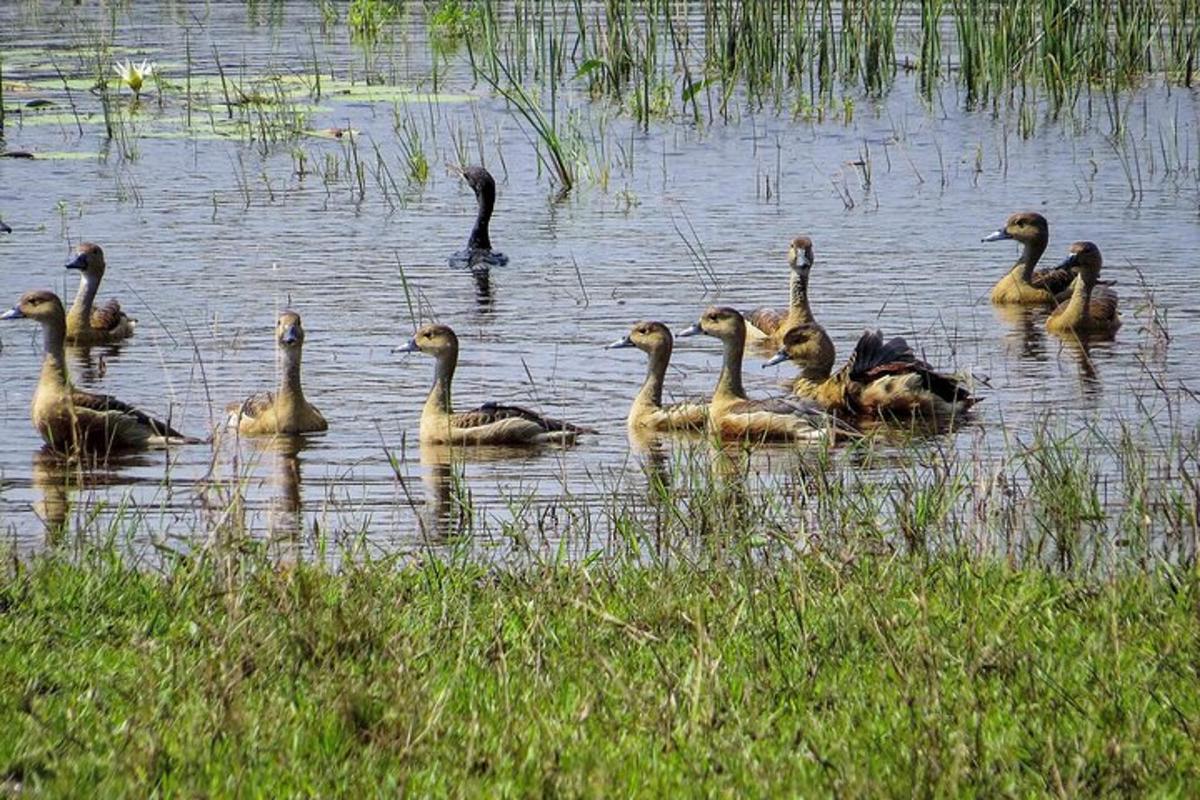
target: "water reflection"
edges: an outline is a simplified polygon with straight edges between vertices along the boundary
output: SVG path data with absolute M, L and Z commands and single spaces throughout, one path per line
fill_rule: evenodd
M 487 313 L 492 311 L 494 307 L 493 287 L 491 282 L 489 269 L 472 269 L 472 275 L 475 286 L 475 298 L 478 309 L 481 313 Z
M 1038 361 L 1047 361 L 1045 341 L 1046 333 L 1044 328 L 1045 310 L 1038 306 L 992 305 L 993 312 L 1002 325 L 1008 329 L 1003 335 L 1001 341 L 1006 353 L 1020 359 Z
M 62 543 L 70 528 L 70 519 L 75 497 L 80 490 L 123 485 L 129 481 L 128 471 L 155 463 L 148 454 L 126 454 L 104 458 L 86 457 L 82 459 L 67 457 L 44 447 L 32 453 L 31 484 L 36 493 L 32 508 L 43 527 L 47 544 L 53 546 Z M 81 519 L 80 526 L 89 520 Z
M 270 482 L 272 489 L 267 506 L 267 529 L 268 541 L 281 559 L 291 561 L 299 560 L 301 552 L 301 539 L 304 531 L 303 498 L 302 489 L 303 481 L 301 452 L 310 446 L 309 438 L 297 435 L 280 435 L 255 441 L 255 446 L 271 457 Z
M 121 344 L 107 344 L 90 346 L 80 345 L 71 345 L 66 347 L 68 358 L 73 366 L 71 374 L 74 381 L 81 386 L 94 387 L 105 377 L 110 362 L 115 361 L 121 353 Z

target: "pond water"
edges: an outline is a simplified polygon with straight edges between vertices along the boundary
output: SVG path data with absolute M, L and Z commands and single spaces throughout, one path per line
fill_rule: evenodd
M 275 384 L 273 328 L 280 309 L 295 308 L 305 320 L 305 391 L 330 421 L 330 431 L 297 444 L 197 446 L 139 456 L 78 475 L 45 455 L 27 416 L 40 362 L 40 337 L 32 324 L 6 323 L 0 333 L 0 527 L 23 550 L 43 546 L 45 516 L 144 518 L 146 531 L 186 539 L 222 509 L 237 476 L 254 530 L 364 531 L 383 549 L 419 545 L 428 519 L 455 515 L 454 498 L 468 491 L 474 515 L 503 521 L 522 502 L 545 504 L 645 489 L 640 457 L 627 439 L 623 418 L 646 366 L 640 352 L 603 350 L 639 319 L 661 319 L 678 331 L 713 302 L 747 309 L 787 303 L 786 243 L 804 233 L 816 242 L 811 302 L 844 358 L 865 326 L 903 335 L 933 364 L 978 375 L 984 400 L 970 425 L 947 440 L 965 448 L 1032 430 L 1050 409 L 1073 422 L 1129 420 L 1164 408 L 1156 382 L 1173 389 L 1200 386 L 1200 365 L 1190 344 L 1200 326 L 1197 256 L 1200 246 L 1200 103 L 1194 90 L 1149 85 L 1122 98 L 1129 130 L 1115 147 L 1104 116 L 1040 124 L 1038 134 L 1022 140 L 1002 117 L 959 111 L 952 96 L 928 109 L 904 74 L 885 101 L 857 100 L 852 117 L 813 122 L 764 111 L 703 127 L 663 120 L 642 131 L 628 119 L 563 89 L 561 97 L 610 164 L 606 187 L 585 177 L 565 199 L 556 196 L 521 119 L 473 78 L 465 50 L 435 60 L 416 12 L 392 41 L 366 52 L 341 31 L 324 36 L 316 3 L 250 4 L 139 4 L 115 12 L 37 3 L 0 3 L 6 107 L 49 98 L 59 108 L 7 116 L 4 147 L 45 157 L 0 160 L 0 215 L 14 230 L 0 236 L 0 305 L 35 287 L 73 297 L 78 275 L 62 268 L 80 240 L 102 244 L 109 264 L 100 299 L 116 295 L 140 325 L 127 345 L 71 353 L 74 381 L 172 419 L 186 432 L 207 436 L 224 417 L 224 405 Z M 1017 257 L 1015 244 L 980 244 L 1012 211 L 1040 210 L 1051 223 L 1050 263 L 1076 239 L 1096 240 L 1122 296 L 1125 323 L 1115 341 L 1082 349 L 1043 332 L 1044 311 L 1008 312 L 990 306 L 986 293 Z M 450 323 L 462 340 L 454 397 L 460 409 L 488 399 L 527 405 L 599 429 L 573 449 L 475 453 L 454 461 L 417 447 L 417 424 L 434 366 L 428 358 L 393 354 L 420 321 Z M 313 130 L 352 129 L 351 137 L 311 136 L 263 145 L 226 123 L 215 52 L 231 81 L 312 74 L 314 52 L 327 86 L 310 119 Z M 190 58 L 194 97 L 190 133 L 183 93 L 148 90 L 134 113 L 126 89 L 115 112 L 128 118 L 107 142 L 99 98 L 87 90 L 91 42 L 101 32 L 122 58 L 151 59 L 170 82 L 183 87 Z M 474 212 L 474 196 L 449 168 L 457 147 L 492 170 L 500 186 L 492 243 L 511 258 L 482 294 L 469 272 L 450 270 L 445 259 L 464 245 Z M 721 356 L 717 342 L 702 337 L 678 342 L 667 390 L 677 398 L 711 391 Z M 399 118 L 417 130 L 431 170 L 424 185 L 406 181 Z M 751 393 L 776 393 L 788 366 L 762 370 L 751 352 L 745 373 Z M 333 94 L 371 69 L 401 88 Z M 756 457 L 763 472 L 788 471 L 798 454 L 773 447 Z M 1175 408 L 1187 430 L 1200 419 L 1194 400 Z M 1169 345 L 1151 326 L 1155 311 L 1169 320 Z M 1128 176 L 1136 152 L 1139 193 L 1132 199 Z M 871 159 L 869 187 L 853 162 Z M 381 157 L 391 177 L 376 178 Z

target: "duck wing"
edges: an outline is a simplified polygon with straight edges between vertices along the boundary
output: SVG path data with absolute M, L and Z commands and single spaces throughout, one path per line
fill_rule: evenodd
M 1069 288 L 1075 276 L 1075 270 L 1068 268 L 1052 268 L 1035 272 L 1030 279 L 1030 285 L 1038 289 L 1043 289 L 1055 295 L 1059 294 Z
M 115 299 L 109 299 L 105 304 L 93 310 L 90 322 L 92 328 L 101 331 L 114 331 L 123 324 L 136 322 L 122 311 L 119 302 Z
M 771 398 L 738 400 L 728 406 L 729 413 L 746 414 L 762 413 L 797 416 L 809 419 L 819 426 L 825 425 L 829 419 L 822 406 L 815 402 L 807 399 L 795 396 L 780 396 Z
M 1093 290 L 1088 309 L 1089 317 L 1096 320 L 1113 321 L 1119 319 L 1118 305 L 1119 295 L 1113 290 L 1104 286 L 1097 286 Z
M 850 381 L 865 385 L 889 376 L 910 374 L 919 377 L 919 387 L 934 394 L 949 403 L 974 403 L 975 399 L 960 379 L 937 372 L 929 363 L 918 358 L 902 337 L 895 337 L 885 342 L 880 330 L 864 332 L 849 360 L 839 375 Z
M 778 332 L 787 316 L 784 312 L 776 309 L 764 308 L 757 308 L 745 315 L 745 320 L 751 333 L 755 330 L 763 336 L 771 336 Z
M 464 429 L 476 428 L 508 421 L 516 421 L 535 424 L 546 432 L 563 432 L 575 434 L 588 433 L 593 434 L 597 432 L 593 429 L 545 416 L 531 410 L 518 406 L 488 402 L 475 409 L 453 414 L 451 420 L 453 427 Z
M 169 439 L 176 439 L 188 442 L 199 441 L 186 436 L 167 424 L 112 396 L 75 390 L 71 394 L 71 403 L 77 410 L 83 409 L 102 415 L 114 415 L 118 417 L 127 417 L 152 431 L 152 435 Z
M 275 403 L 275 397 L 274 392 L 264 391 L 252 395 L 240 402 L 231 403 L 225 408 L 232 416 L 239 416 L 253 419 L 259 417 Z

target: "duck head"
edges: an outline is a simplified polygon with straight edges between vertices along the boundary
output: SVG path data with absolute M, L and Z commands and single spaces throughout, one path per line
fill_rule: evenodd
M 438 324 L 431 324 L 421 327 L 407 343 L 396 348 L 395 352 L 419 352 L 438 358 L 448 355 L 457 353 L 458 343 L 456 335 L 449 326 Z
M 296 312 L 286 311 L 278 319 L 276 329 L 276 340 L 279 347 L 288 350 L 301 348 L 305 339 L 305 335 L 300 316 Z
M 1089 241 L 1076 241 L 1068 249 L 1068 256 L 1059 264 L 1059 268 L 1073 268 L 1086 283 L 1095 284 L 1098 280 L 1102 264 L 1102 258 L 1101 253 L 1097 245 Z
M 815 325 L 801 325 L 792 328 L 785 333 L 780 349 L 774 356 L 762 365 L 763 369 L 790 360 L 804 366 L 817 364 L 829 360 L 823 351 L 822 345 L 823 339 L 821 332 Z
M 78 270 L 88 279 L 97 280 L 105 273 L 105 261 L 103 251 L 99 245 L 89 242 L 83 242 L 77 248 L 76 257 L 65 265 L 65 269 Z
M 615 349 L 635 347 L 648 354 L 659 352 L 665 350 L 669 353 L 673 345 L 673 337 L 666 325 L 657 321 L 641 321 L 634 324 L 626 336 L 608 345 L 606 349 Z
M 471 166 L 460 170 L 460 174 L 477 196 L 495 196 L 495 182 L 493 177 L 487 169 L 481 166 Z
M 707 309 L 696 323 L 678 334 L 679 338 L 697 335 L 702 333 L 723 340 L 728 340 L 745 336 L 745 325 L 743 317 L 737 310 L 730 307 L 718 307 L 714 306 Z
M 808 271 L 813 265 L 814 261 L 812 240 L 806 236 L 798 236 L 791 241 L 788 252 L 788 259 L 791 269 L 798 271 Z
M 16 306 L 0 315 L 0 319 L 6 320 L 23 319 L 30 319 L 45 324 L 56 322 L 60 324 L 65 324 L 65 312 L 61 301 L 57 295 L 47 289 L 28 292 L 22 296 Z
M 1048 223 L 1044 216 L 1036 212 L 1025 211 L 1011 214 L 1002 228 L 982 238 L 982 242 L 990 242 L 1006 240 L 1015 240 L 1023 244 L 1039 240 L 1044 241 L 1048 239 Z

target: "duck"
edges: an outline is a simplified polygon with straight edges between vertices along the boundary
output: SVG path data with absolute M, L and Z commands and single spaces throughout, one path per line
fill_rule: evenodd
M 44 335 L 44 359 L 38 384 L 33 398 L 31 415 L 34 426 L 50 449 L 65 454 L 87 453 L 106 455 L 113 452 L 135 450 L 179 444 L 197 444 L 203 440 L 186 436 L 169 425 L 111 396 L 81 391 L 72 386 L 67 373 L 64 351 L 67 326 L 67 316 L 60 298 L 51 291 L 42 290 L 25 293 L 14 307 L 0 316 L 4 320 L 30 319 L 41 324 Z
M 80 286 L 74 302 L 67 316 L 66 341 L 71 344 L 88 345 L 111 343 L 123 340 L 133 335 L 137 321 L 123 312 L 117 300 L 112 299 L 98 308 L 94 308 L 95 298 L 106 268 L 103 250 L 99 245 L 89 242 L 78 245 L 76 257 L 65 265 L 66 269 L 79 270 L 81 274 Z
M 1077 273 L 1072 283 L 1069 298 L 1057 306 L 1047 319 L 1045 325 L 1050 332 L 1058 334 L 1073 334 L 1077 336 L 1113 336 L 1122 324 L 1118 306 L 1118 294 L 1106 286 L 1100 286 L 1099 276 L 1102 265 L 1102 255 L 1097 245 L 1089 241 L 1077 241 L 1070 246 L 1067 257 L 1060 265 L 1060 269 L 1072 269 Z
M 707 425 L 708 407 L 703 403 L 685 402 L 663 405 L 662 400 L 663 383 L 673 349 L 673 337 L 668 327 L 660 321 L 641 321 L 634 324 L 626 336 L 608 345 L 606 349 L 636 348 L 647 354 L 649 361 L 645 379 L 631 406 L 627 419 L 629 430 L 642 431 L 701 430 Z
M 12 228 L 2 221 L 0 219 L 0 233 L 5 233 L 7 234 L 12 233 Z
M 474 269 L 486 269 L 493 266 L 505 266 L 508 262 L 508 256 L 493 250 L 490 240 L 489 227 L 496 200 L 496 183 L 490 172 L 482 166 L 472 166 L 460 169 L 452 166 L 468 184 L 475 194 L 477 205 L 477 216 L 473 227 L 469 236 L 466 249 L 458 252 L 450 257 L 449 262 L 452 267 L 468 267 Z
M 1020 256 L 1008 274 L 995 284 L 990 294 L 991 302 L 998 305 L 1049 305 L 1055 303 L 1058 295 L 1068 288 L 1074 276 L 1071 270 L 1059 268 L 1035 272 L 1035 267 L 1047 247 L 1049 236 L 1048 222 L 1044 216 L 1036 212 L 1027 211 L 1014 213 L 1008 217 L 1003 227 L 983 238 L 983 242 L 1014 240 L 1022 244 L 1023 248 Z
M 885 341 L 881 331 L 864 331 L 848 361 L 836 374 L 832 374 L 833 359 L 825 356 L 815 344 L 817 336 L 804 325 L 788 332 L 778 353 L 762 366 L 766 367 L 791 360 L 803 370 L 792 386 L 794 395 L 814 401 L 823 409 L 840 417 L 858 420 L 885 417 L 921 417 L 940 420 L 954 418 L 969 410 L 977 401 L 962 380 L 936 371 L 927 363 L 917 358 L 903 337 L 894 337 Z
M 747 397 L 742 381 L 742 362 L 747 332 L 744 318 L 735 308 L 714 306 L 707 308 L 698 321 L 679 333 L 679 338 L 704 334 L 719 339 L 723 346 L 723 365 L 708 410 L 708 427 L 721 439 L 749 439 L 759 441 L 809 441 L 827 439 L 831 431 L 831 420 L 816 404 L 793 396 L 751 400 Z
M 800 325 L 814 326 L 814 330 L 823 334 L 824 344 L 832 354 L 834 344 L 815 319 L 810 306 L 808 296 L 808 287 L 811 270 L 815 262 L 812 241 L 808 236 L 797 236 L 789 244 L 788 259 L 790 270 L 790 297 L 788 310 L 783 312 L 776 309 L 760 308 L 751 312 L 745 317 L 747 328 L 748 339 L 758 345 L 770 348 L 779 347 L 787 331 Z
M 290 435 L 327 431 L 328 424 L 320 412 L 306 400 L 301 384 L 301 356 L 305 335 L 300 315 L 292 311 L 286 311 L 279 316 L 275 331 L 275 338 L 280 356 L 280 384 L 277 392 L 260 392 L 239 403 L 229 404 L 230 423 L 235 426 L 240 434 L 249 436 Z
M 572 444 L 579 435 L 597 433 L 594 429 L 558 420 L 518 406 L 488 402 L 470 411 L 454 413 L 451 400 L 451 384 L 457 364 L 459 348 L 458 338 L 450 327 L 442 324 L 429 324 L 420 328 L 406 344 L 396 348 L 397 352 L 418 352 L 434 357 L 436 361 L 434 382 L 423 408 L 420 421 L 419 440 L 422 445 L 531 445 L 551 443 Z

